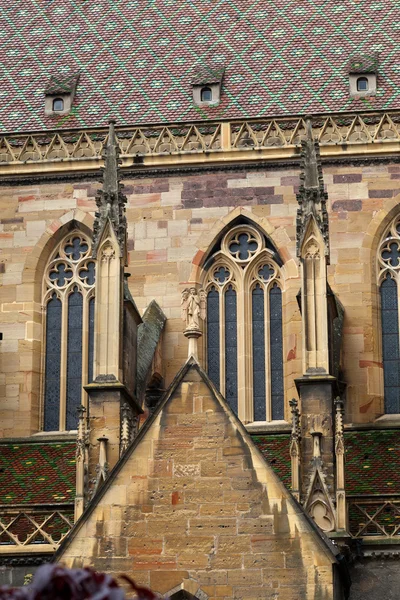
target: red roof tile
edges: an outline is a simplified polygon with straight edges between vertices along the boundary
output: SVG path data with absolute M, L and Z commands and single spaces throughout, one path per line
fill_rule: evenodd
M 263 0 L 217 0 L 213 2 L 162 0 L 152 3 L 142 0 L 99 0 L 95 2 L 78 2 L 71 0 L 21 3 L 14 0 L 3 0 L 0 5 L 2 62 L 2 85 L 0 91 L 0 129 L 5 132 L 105 125 L 110 116 L 115 117 L 119 125 L 249 117 L 395 108 L 400 107 L 400 67 L 397 59 L 400 40 L 400 20 L 397 0 L 344 0 L 340 3 L 321 0 L 270 2 Z M 194 66 L 211 61 L 225 67 L 221 105 L 199 109 L 192 103 L 191 74 Z M 378 94 L 376 98 L 357 100 L 348 96 L 348 63 L 352 55 L 379 53 Z M 72 112 L 68 117 L 44 117 L 44 91 L 51 74 L 68 74 L 81 72 Z

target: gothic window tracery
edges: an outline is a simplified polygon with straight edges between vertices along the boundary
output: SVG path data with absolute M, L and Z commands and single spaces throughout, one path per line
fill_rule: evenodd
M 43 430 L 48 431 L 77 429 L 77 407 L 86 400 L 83 385 L 91 381 L 93 372 L 95 263 L 91 257 L 91 242 L 82 232 L 76 231 L 65 236 L 50 258 L 46 267 L 43 290 L 43 304 L 45 316 L 44 337 L 43 392 Z
M 246 224 L 234 227 L 224 236 L 209 261 L 203 285 L 207 293 L 206 346 L 206 356 L 208 375 L 239 417 L 246 422 L 284 420 L 282 308 L 282 279 L 276 253 L 266 239 L 255 227 Z
M 382 237 L 378 252 L 378 282 L 380 294 L 381 327 L 382 335 L 382 357 L 384 376 L 384 407 L 387 414 L 400 414 L 400 353 L 399 330 L 399 297 L 400 275 L 400 217 L 396 216 Z

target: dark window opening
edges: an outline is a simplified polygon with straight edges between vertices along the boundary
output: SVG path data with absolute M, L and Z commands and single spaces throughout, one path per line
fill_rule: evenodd
M 57 98 L 53 100 L 53 111 L 58 112 L 63 110 L 64 108 L 64 103 L 63 99 L 59 98 Z
M 212 100 L 212 92 L 211 88 L 207 87 L 203 87 L 201 91 L 201 101 L 204 102 L 208 102 Z
M 361 77 L 357 79 L 357 91 L 367 91 L 368 89 L 368 79 L 365 77 Z

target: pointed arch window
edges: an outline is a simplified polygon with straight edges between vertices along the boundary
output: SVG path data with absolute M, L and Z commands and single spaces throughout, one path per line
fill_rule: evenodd
M 233 409 L 244 422 L 284 420 L 283 342 L 282 327 L 282 280 L 279 257 L 267 238 L 251 225 L 243 224 L 234 227 L 224 235 L 205 265 L 205 276 L 204 285 L 207 294 L 206 347 L 207 373 Z
M 382 357 L 384 377 L 384 408 L 386 414 L 400 414 L 400 373 L 399 310 L 400 262 L 400 216 L 397 216 L 392 222 L 385 232 L 379 247 L 378 258 L 379 273 L 378 282 L 380 294 L 380 306 L 382 341 Z
M 85 403 L 85 393 L 82 386 L 91 381 L 93 371 L 95 263 L 91 256 L 91 242 L 82 232 L 75 231 L 65 236 L 50 258 L 46 267 L 43 290 L 43 302 L 45 317 L 44 332 L 43 397 L 43 430 L 49 431 L 77 429 L 77 409 L 80 404 Z

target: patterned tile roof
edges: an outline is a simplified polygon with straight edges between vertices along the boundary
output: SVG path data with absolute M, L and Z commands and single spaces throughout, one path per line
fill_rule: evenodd
M 73 502 L 75 493 L 75 442 L 64 442 L 56 443 L 42 442 L 38 443 L 0 444 L 0 505 L 21 504 L 25 503 L 34 504 L 52 504 Z
M 336 2 L 313 0 L 280 2 L 268 0 L 100 0 L 94 2 L 81 2 L 76 0 L 19 2 L 3 0 L 0 4 L 2 67 L 3 77 L 0 92 L 0 130 L 6 132 L 105 125 L 111 115 L 122 125 L 296 114 L 398 108 L 400 104 L 400 65 L 396 57 L 400 41 L 400 20 L 397 0 L 343 0 Z M 225 67 L 222 100 L 218 107 L 197 108 L 193 106 L 190 75 L 195 65 L 212 61 Z M 348 61 L 353 54 L 379 53 L 378 97 L 371 99 L 354 100 L 348 95 Z M 68 116 L 44 117 L 44 89 L 51 74 L 81 73 L 72 113 Z
M 369 494 L 400 494 L 400 449 L 399 438 L 400 432 L 396 430 L 388 430 L 384 431 L 376 430 L 374 431 L 353 431 L 345 433 L 346 463 L 345 467 L 346 475 L 346 494 L 358 494 L 362 495 Z
M 289 451 L 290 439 L 290 435 L 286 434 L 268 434 L 266 435 L 252 435 L 252 440 L 261 452 L 266 460 L 277 474 L 288 489 L 291 489 L 291 461 Z

